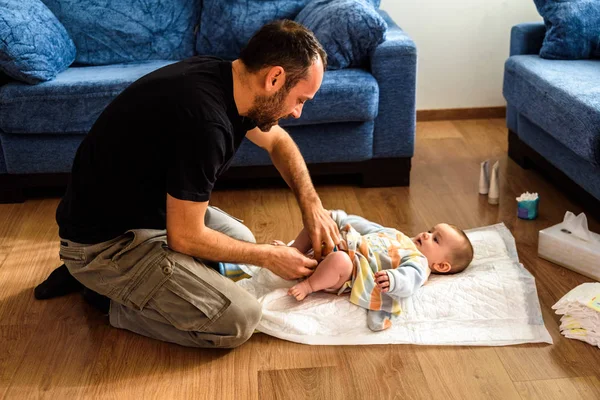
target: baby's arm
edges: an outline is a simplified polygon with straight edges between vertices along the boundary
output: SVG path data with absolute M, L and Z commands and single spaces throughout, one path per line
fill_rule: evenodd
M 411 297 L 417 289 L 422 286 L 427 278 L 427 270 L 418 262 L 410 260 L 401 264 L 399 268 L 379 271 L 375 274 L 375 280 L 380 289 L 385 293 L 395 298 Z

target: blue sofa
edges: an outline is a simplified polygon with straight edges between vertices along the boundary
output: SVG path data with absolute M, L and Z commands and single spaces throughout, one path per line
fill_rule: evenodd
M 306 103 L 301 119 L 281 121 L 298 145 L 314 176 L 338 174 L 358 176 L 364 186 L 408 185 L 411 161 L 414 151 L 415 125 L 416 45 L 384 11 L 378 9 L 380 0 L 370 0 L 388 25 L 386 39 L 372 53 L 365 67 L 327 70 L 320 90 L 313 101 Z M 177 60 L 156 59 L 104 65 L 82 64 L 78 58 L 73 65 L 50 81 L 32 85 L 5 78 L 0 79 L 0 202 L 23 201 L 27 188 L 61 185 L 65 184 L 78 145 L 107 104 L 138 78 Z M 246 37 L 238 39 L 245 43 L 253 31 L 269 19 L 293 18 L 309 0 L 280 1 L 281 7 L 268 7 L 263 14 L 241 21 L 223 8 L 216 25 L 232 28 L 210 35 L 197 25 L 184 34 L 194 37 L 193 54 L 203 53 L 229 33 L 244 30 Z M 277 176 L 267 153 L 245 140 L 223 180 Z M 70 0 L 43 0 L 68 31 L 74 31 L 69 19 L 60 17 L 66 10 L 52 7 L 61 2 L 68 4 Z M 222 8 L 233 1 L 188 0 L 203 4 L 204 9 L 182 9 L 181 12 L 198 13 L 198 25 L 203 23 L 202 14 L 209 3 Z M 236 27 L 231 24 L 246 24 L 251 20 L 259 25 Z
M 542 22 L 515 25 L 512 29 L 511 36 L 510 58 L 506 61 L 503 92 L 507 103 L 507 125 L 509 132 L 509 155 L 524 168 L 535 167 L 547 175 L 565 192 L 592 214 L 600 215 L 600 60 L 554 60 L 542 59 L 539 54 L 547 30 Z

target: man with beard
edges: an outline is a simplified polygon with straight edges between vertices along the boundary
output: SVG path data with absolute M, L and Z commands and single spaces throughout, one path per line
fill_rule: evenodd
M 234 347 L 243 343 L 251 336 L 262 314 L 257 300 L 214 270 L 216 262 L 246 263 L 264 267 L 286 279 L 296 279 L 310 275 L 321 256 L 331 251 L 339 241 L 339 231 L 322 204 L 313 186 L 303 158 L 291 138 L 277 123 L 282 117 L 300 118 L 304 101 L 311 100 L 320 87 L 326 66 L 326 55 L 311 31 L 292 21 L 278 21 L 266 25 L 257 32 L 242 51 L 239 59 L 231 62 L 212 57 L 198 56 L 169 65 L 143 77 L 124 90 L 101 114 L 77 151 L 68 188 L 57 210 L 57 219 L 61 241 L 60 256 L 64 263 L 34 290 L 37 298 L 51 298 L 81 289 L 86 300 L 109 315 L 110 325 L 157 339 L 195 347 Z M 225 171 L 244 137 L 268 151 L 274 164 L 293 191 L 302 212 L 304 225 L 311 235 L 316 260 L 308 258 L 292 247 L 256 244 L 252 233 L 243 225 L 219 209 L 209 206 L 210 195 L 216 180 Z

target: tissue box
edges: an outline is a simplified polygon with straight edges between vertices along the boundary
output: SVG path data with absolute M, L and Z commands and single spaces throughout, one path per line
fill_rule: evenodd
M 590 231 L 591 241 L 585 241 L 565 231 L 563 222 L 539 231 L 538 256 L 579 273 L 590 278 L 600 281 L 600 235 Z

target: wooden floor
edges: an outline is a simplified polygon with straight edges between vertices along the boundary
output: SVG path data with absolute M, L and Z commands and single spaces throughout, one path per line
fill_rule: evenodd
M 318 347 L 296 344 L 258 334 L 240 348 L 229 351 L 190 349 L 159 342 L 109 327 L 106 319 L 82 302 L 77 294 L 48 301 L 34 301 L 32 289 L 59 265 L 57 228 L 54 218 L 58 198 L 31 200 L 23 204 L 0 205 L 0 398 L 18 399 L 41 398 L 64 399 L 88 398 L 141 399 L 151 398 L 164 399 L 189 398 L 208 399 L 418 399 L 600 399 L 600 349 L 559 335 L 558 318 L 550 307 L 573 287 L 590 280 L 537 257 L 537 231 L 560 221 L 566 210 L 583 211 L 533 171 L 523 170 L 507 158 L 507 134 L 503 120 L 420 122 L 410 188 L 365 189 L 348 186 L 317 187 L 324 204 L 327 208 L 340 208 L 412 234 L 443 220 L 468 228 L 504 222 L 515 235 L 522 263 L 535 276 L 545 322 L 556 344 L 540 344 L 499 347 L 446 347 L 397 345 Z M 210 202 L 245 220 L 260 242 L 274 239 L 291 240 L 301 227 L 301 217 L 291 192 L 281 189 L 216 192 Z M 489 206 L 484 196 L 477 195 L 479 164 L 484 159 L 499 159 L 501 164 L 501 205 Z M 525 191 L 540 192 L 540 217 L 535 222 L 516 219 L 515 196 Z M 598 221 L 590 220 L 590 228 L 600 232 Z

